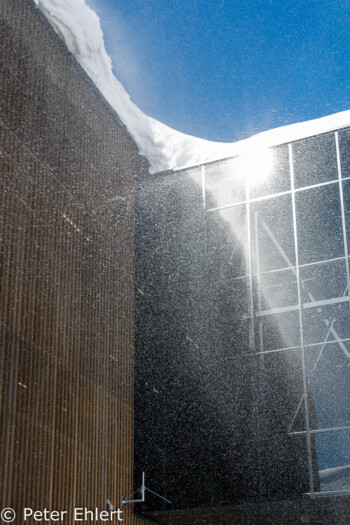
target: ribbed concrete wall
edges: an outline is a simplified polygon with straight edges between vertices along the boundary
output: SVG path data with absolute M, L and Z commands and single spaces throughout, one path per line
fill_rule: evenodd
M 31 2 L 24 0 L 0 0 L 1 37 L 0 50 L 0 145 L 1 209 L 0 276 L 1 280 L 0 313 L 1 366 L 0 375 L 1 438 L 1 503 L 3 507 L 12 506 L 20 515 L 24 506 L 71 511 L 76 506 L 105 509 L 108 497 L 116 507 L 121 506 L 121 498 L 133 492 L 133 342 L 134 260 L 134 180 L 145 166 L 131 138 Z M 124 523 L 138 523 L 129 507 L 124 513 Z

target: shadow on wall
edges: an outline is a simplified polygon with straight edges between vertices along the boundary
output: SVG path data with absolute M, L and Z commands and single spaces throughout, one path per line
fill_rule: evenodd
M 139 181 L 137 196 L 136 275 L 135 432 L 135 489 L 140 486 L 141 472 L 145 470 L 149 488 L 173 501 L 171 506 L 147 494 L 144 511 L 162 509 L 225 505 L 250 500 L 298 495 L 309 491 L 309 479 L 305 436 L 289 437 L 287 432 L 303 391 L 302 367 L 299 358 L 290 352 L 263 358 L 252 354 L 249 343 L 248 301 L 246 279 L 235 279 L 244 255 L 227 223 L 220 216 L 203 212 L 200 168 L 174 174 L 160 174 Z M 279 341 L 278 348 L 285 346 L 278 327 L 270 325 L 269 336 Z M 295 426 L 303 425 L 303 414 L 300 410 Z M 313 463 L 315 477 L 317 469 L 315 448 L 313 443 Z M 311 417 L 315 417 L 315 411 L 311 408 Z

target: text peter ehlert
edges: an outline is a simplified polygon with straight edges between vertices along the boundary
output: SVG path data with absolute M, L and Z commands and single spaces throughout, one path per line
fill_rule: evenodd
M 23 520 L 28 523 L 33 522 L 61 522 L 65 521 L 69 518 L 71 518 L 76 522 L 123 522 L 123 511 L 119 508 L 115 510 L 101 510 L 97 508 L 91 509 L 84 507 L 76 507 L 71 513 L 67 510 L 47 510 L 49 509 L 38 510 L 27 507 L 23 509 Z

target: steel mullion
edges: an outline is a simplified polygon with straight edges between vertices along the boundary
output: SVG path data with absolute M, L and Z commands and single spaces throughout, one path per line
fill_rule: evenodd
M 325 433 L 332 432 L 341 431 L 345 431 L 350 430 L 350 426 L 346 424 L 346 426 L 339 427 L 335 427 L 316 429 L 310 429 L 309 431 L 305 430 L 306 431 L 299 431 L 291 432 L 288 434 L 292 435 L 295 435 L 306 434 L 307 432 L 311 434 Z
M 253 282 L 251 250 L 251 233 L 250 214 L 250 210 L 249 191 L 248 184 L 246 181 L 246 192 L 247 196 L 246 205 L 246 214 L 247 236 L 247 252 L 248 271 L 249 293 L 249 299 L 250 321 L 250 350 L 254 353 L 254 310 L 253 287 Z
M 299 193 L 308 190 L 339 183 L 339 179 L 333 179 L 335 180 L 328 181 L 294 189 L 294 193 Z M 259 202 L 272 199 L 291 194 L 293 190 L 286 190 L 286 191 L 273 194 L 265 195 L 260 197 L 252 198 L 249 203 Z M 240 201 L 236 203 L 231 203 L 226 205 L 208 209 L 207 212 L 213 212 L 245 204 L 248 202 L 246 201 Z M 350 177 L 346 177 L 342 179 L 343 181 L 350 180 Z
M 335 132 L 336 151 L 337 157 L 337 162 L 339 185 L 340 199 L 341 209 L 342 223 L 344 246 L 345 258 L 346 270 L 347 276 L 348 290 L 350 290 L 350 275 L 348 254 L 348 250 L 346 228 L 345 214 L 344 199 L 344 195 L 343 191 L 342 178 L 341 164 L 339 144 L 339 137 L 338 132 Z
M 341 256 L 343 257 L 336 257 L 336 258 L 319 261 L 317 261 L 309 263 L 299 264 L 299 268 L 303 268 L 311 266 L 316 266 L 328 263 L 345 260 L 345 256 Z M 259 275 L 266 275 L 280 272 L 290 270 L 295 270 L 296 267 L 293 264 L 292 266 L 280 268 L 272 270 L 268 270 L 258 273 L 253 273 L 253 277 L 255 277 Z M 234 280 L 242 279 L 247 277 L 247 275 L 243 275 L 245 276 L 240 276 L 233 279 Z
M 312 343 L 304 344 L 304 348 L 310 348 L 319 347 L 323 345 L 327 346 L 327 345 L 343 343 L 350 342 L 350 338 L 344 338 L 342 339 L 332 340 L 314 343 Z M 265 350 L 261 352 L 257 352 L 256 354 L 266 354 L 271 353 L 282 352 L 290 350 L 297 350 L 301 348 L 300 346 L 292 346 L 290 347 L 286 347 L 275 349 L 269 350 Z
M 292 195 L 293 224 L 295 248 L 296 268 L 298 299 L 299 322 L 300 330 L 301 353 L 302 357 L 303 381 L 305 416 L 306 437 L 307 445 L 308 462 L 310 483 L 310 492 L 314 494 L 314 485 L 312 464 L 311 443 L 308 402 L 307 395 L 307 383 L 305 361 L 305 354 L 303 330 L 302 307 L 300 275 L 299 262 L 298 239 L 297 231 L 296 210 L 294 179 L 293 155 L 292 144 L 288 144 L 289 154 L 289 159 L 291 179 Z

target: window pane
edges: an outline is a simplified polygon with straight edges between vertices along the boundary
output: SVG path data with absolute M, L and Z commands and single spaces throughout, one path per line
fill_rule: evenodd
M 263 310 L 267 310 L 299 304 L 298 303 L 297 282 L 294 270 L 282 270 L 269 273 L 258 275 L 254 280 L 257 289 L 256 292 L 258 295 L 258 309 Z
M 272 169 L 266 180 L 262 181 L 250 186 L 250 198 L 258 197 L 287 191 L 291 189 L 289 161 L 288 145 L 281 145 L 283 146 L 278 146 L 271 149 L 272 155 Z
M 207 287 L 207 292 L 205 300 L 207 308 L 207 312 L 203 309 L 205 316 L 203 320 L 204 328 L 209 330 L 209 336 L 211 339 L 213 347 L 227 348 L 230 360 L 235 353 L 249 353 L 249 321 L 247 317 L 249 311 L 248 294 L 248 283 L 246 279 L 237 279 L 231 283 L 215 281 L 216 283 Z
M 299 259 L 300 264 L 315 262 L 344 256 L 344 246 L 339 191 L 339 184 L 333 184 L 329 186 L 322 187 L 300 192 L 296 194 L 296 212 L 298 237 Z
M 245 183 L 242 174 L 237 171 L 237 159 L 229 159 L 204 166 L 205 180 L 206 209 L 214 208 L 245 201 L 246 200 L 245 187 Z
M 250 224 L 252 245 L 252 257 L 254 273 L 258 273 L 271 270 L 286 268 L 291 264 L 295 265 L 295 255 L 293 225 L 292 204 L 291 195 L 287 195 L 251 204 L 251 217 Z
M 209 278 L 217 279 L 220 274 L 224 280 L 228 281 L 234 278 L 247 275 L 247 265 L 246 254 L 248 253 L 247 244 L 247 232 L 246 209 L 245 205 L 241 205 L 214 212 L 206 213 L 208 261 L 210 272 Z
M 316 442 L 317 456 L 320 480 L 320 491 L 335 491 L 350 490 L 350 431 L 343 431 L 341 432 L 333 432 L 318 434 L 316 436 Z
M 339 132 L 339 146 L 340 150 L 341 168 L 343 178 L 350 177 L 350 130 L 349 129 Z
M 303 311 L 303 326 L 304 344 L 314 344 L 332 341 L 338 341 L 350 338 L 349 306 L 349 302 L 333 305 L 311 308 Z M 346 347 L 350 353 L 350 347 L 349 342 L 341 342 L 340 345 Z
M 348 252 L 350 249 L 350 180 L 347 180 L 342 182 L 343 190 L 344 203 L 345 219 L 347 236 Z
M 299 346 L 300 342 L 299 313 L 295 311 L 293 312 L 287 312 L 274 315 L 263 316 L 259 318 L 258 317 L 256 331 L 258 332 L 257 337 L 257 351 L 266 351 Z
M 350 425 L 350 354 L 346 355 L 342 349 L 338 344 L 333 343 L 309 348 L 305 349 L 305 362 L 310 391 L 317 415 L 317 421 L 310 421 L 311 428 L 329 428 Z
M 300 270 L 302 302 L 305 303 L 340 297 L 347 295 L 347 278 L 345 262 L 344 260 L 337 260 L 335 261 L 303 267 Z
M 336 155 L 335 138 L 334 133 L 330 133 L 292 143 L 293 153 L 294 176 L 295 182 L 295 187 L 308 186 L 315 184 L 337 179 L 338 175 Z
M 300 349 L 296 350 L 289 350 L 257 355 L 258 374 L 257 383 L 259 403 L 259 430 L 261 435 L 265 437 L 272 435 L 289 432 L 291 426 L 300 401 L 303 395 L 303 373 Z M 304 429 L 305 426 L 302 411 L 298 411 L 294 427 Z

